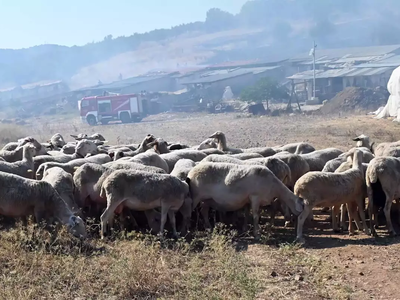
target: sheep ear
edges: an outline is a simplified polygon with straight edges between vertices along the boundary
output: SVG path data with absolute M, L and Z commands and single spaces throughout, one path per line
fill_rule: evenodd
M 76 166 L 74 167 L 74 171 L 75 171 L 80 167 Z
M 111 152 L 107 154 L 111 157 L 109 158 L 112 158 L 113 159 L 115 155 L 115 152 Z
M 358 137 L 351 139 L 354 141 L 358 141 L 362 140 Z

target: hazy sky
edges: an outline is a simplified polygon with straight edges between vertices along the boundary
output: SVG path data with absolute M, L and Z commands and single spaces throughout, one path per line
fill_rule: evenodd
M 115 37 L 123 35 L 130 35 L 136 32 L 144 32 L 159 28 L 166 28 L 183 23 L 204 20 L 208 8 L 217 7 L 235 13 L 239 12 L 241 7 L 248 0 L 112 0 L 0 0 L 0 48 L 23 48 L 46 43 L 65 45 L 82 45 L 92 41 L 102 40 L 106 35 L 111 34 Z

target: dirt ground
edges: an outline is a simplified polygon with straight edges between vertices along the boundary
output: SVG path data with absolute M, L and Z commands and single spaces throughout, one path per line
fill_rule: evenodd
M 333 234 L 326 215 L 317 213 L 314 221 L 307 227 L 307 243 L 303 248 L 291 243 L 295 238 L 293 229 L 283 229 L 282 219 L 277 222 L 276 228 L 272 228 L 261 242 L 255 244 L 251 242 L 251 236 L 238 241 L 234 246 L 247 260 L 250 266 L 249 270 L 259 283 L 255 299 L 400 299 L 400 287 L 399 282 L 400 260 L 397 256 L 400 252 L 400 239 L 386 237 L 385 228 L 379 231 L 380 237 L 375 239 L 360 233 L 352 237 L 345 234 Z M 352 138 L 362 133 L 369 135 L 372 141 L 379 142 L 400 140 L 400 125 L 390 120 L 376 120 L 366 115 L 353 115 L 257 117 L 234 113 L 217 115 L 201 114 L 168 113 L 149 117 L 139 124 L 124 124 L 90 127 L 75 120 L 67 119 L 60 122 L 52 121 L 34 120 L 29 131 L 33 135 L 44 139 L 58 131 L 66 136 L 80 132 L 92 133 L 101 132 L 111 144 L 122 143 L 139 142 L 145 134 L 151 133 L 171 142 L 182 142 L 192 145 L 197 144 L 219 129 L 226 134 L 229 145 L 236 147 L 273 146 L 291 142 L 308 141 L 317 148 L 335 147 L 345 150 L 353 146 Z

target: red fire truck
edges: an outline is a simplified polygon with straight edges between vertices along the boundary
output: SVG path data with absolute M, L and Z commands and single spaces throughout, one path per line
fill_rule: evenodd
M 78 101 L 78 105 L 82 121 L 87 123 L 92 126 L 96 125 L 100 122 L 102 124 L 108 124 L 110 121 L 119 120 L 123 123 L 136 122 L 140 122 L 145 115 L 146 107 L 146 100 L 139 94 L 126 94 L 122 95 L 118 94 L 112 94 L 104 93 L 107 95 L 97 96 L 85 97 Z

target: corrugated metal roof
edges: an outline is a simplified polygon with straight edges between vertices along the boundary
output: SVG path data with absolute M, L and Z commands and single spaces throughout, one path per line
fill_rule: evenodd
M 360 47 L 345 48 L 331 49 L 322 49 L 316 48 L 316 59 L 324 57 L 328 59 L 347 57 L 358 57 L 375 56 L 379 56 L 391 53 L 395 51 L 400 49 L 400 45 L 388 45 L 384 46 Z M 293 59 L 302 59 L 306 60 L 310 58 L 309 53 L 303 53 L 303 54 L 293 57 Z
M 189 81 L 184 81 L 180 84 L 193 84 L 210 83 L 228 79 L 252 73 L 252 72 L 247 69 L 237 69 L 237 70 L 229 72 L 224 73 L 220 72 L 216 72 L 213 74 L 207 74 L 205 77 L 204 75 L 197 79 L 187 80 Z
M 140 76 L 128 78 L 124 80 L 114 82 L 107 84 L 98 85 L 90 87 L 85 87 L 74 91 L 96 90 L 106 90 L 119 89 L 133 85 L 166 77 L 168 77 L 164 75 L 159 75 L 161 76 Z
M 181 82 L 181 84 L 191 84 L 210 83 L 228 79 L 252 73 L 257 74 L 263 73 L 267 71 L 275 69 L 280 68 L 279 66 L 272 66 L 268 67 L 245 68 L 239 68 L 231 70 L 221 70 L 209 71 L 202 74 L 199 78 Z
M 393 69 L 389 67 L 382 67 L 380 68 L 357 68 L 337 69 L 325 70 L 327 71 L 321 70 L 316 70 L 316 78 L 319 79 L 326 78 L 345 77 L 368 76 L 370 76 L 382 74 L 389 70 Z M 295 74 L 286 78 L 290 79 L 301 80 L 309 80 L 313 79 L 313 70 L 307 71 Z

